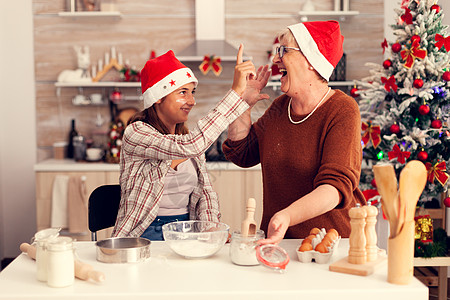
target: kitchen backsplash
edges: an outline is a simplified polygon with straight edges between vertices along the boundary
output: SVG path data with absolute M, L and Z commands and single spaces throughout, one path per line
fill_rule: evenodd
M 57 97 L 55 83 L 61 71 L 77 69 L 76 54 L 72 46 L 89 46 L 91 62 L 95 63 L 114 46 L 133 67 L 141 69 L 153 49 L 159 55 L 172 48 L 175 53 L 182 51 L 195 40 L 195 23 L 194 0 L 177 0 L 175 6 L 164 1 L 133 0 L 135 1 L 116 0 L 117 10 L 123 15 L 119 17 L 62 17 L 57 14 L 66 10 L 66 0 L 33 0 L 37 131 L 38 161 L 53 157 L 53 143 L 60 141 L 67 141 L 72 118 L 76 120 L 78 132 L 89 139 L 107 133 L 111 115 L 109 105 L 74 106 L 71 98 L 80 93 L 88 96 L 93 93 L 101 93 L 105 96 L 111 92 L 111 88 L 91 88 L 63 87 Z M 225 28 L 226 40 L 235 47 L 244 42 L 246 55 L 252 56 L 256 66 L 267 63 L 274 38 L 280 30 L 291 24 L 301 22 L 297 12 L 301 10 L 303 1 L 293 0 L 276 1 L 268 0 L 226 0 L 225 5 Z M 351 0 L 349 9 L 360 12 L 355 16 L 348 16 L 341 23 L 342 32 L 345 37 L 344 50 L 347 54 L 346 71 L 347 80 L 360 79 L 369 75 L 368 69 L 364 66 L 366 62 L 381 62 L 383 58 L 380 44 L 384 38 L 383 33 L 383 2 L 376 0 Z M 204 76 L 198 69 L 201 61 L 185 63 L 194 71 L 200 82 L 196 96 L 197 105 L 191 113 L 188 125 L 191 126 L 217 103 L 230 87 L 234 64 L 230 62 L 223 62 L 223 72 L 218 78 L 211 72 Z M 316 10 L 327 11 L 333 9 L 333 0 L 315 1 Z M 117 105 L 119 110 L 132 107 L 140 110 L 142 105 L 141 101 L 125 101 Z M 263 101 L 254 109 L 253 118 L 259 117 L 270 104 L 270 101 Z M 139 89 L 135 87 L 119 89 L 127 97 L 135 97 L 139 95 Z M 271 88 L 266 88 L 272 99 L 279 94 Z M 330 16 L 321 19 L 334 18 Z

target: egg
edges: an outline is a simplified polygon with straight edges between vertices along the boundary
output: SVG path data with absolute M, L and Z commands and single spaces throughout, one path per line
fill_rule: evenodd
M 339 235 L 337 231 L 338 230 L 332 229 L 331 229 L 326 233 L 328 234 L 334 239 L 332 240 L 336 240 L 339 236 Z
M 317 235 L 311 234 L 306 238 L 311 240 L 317 237 L 315 236 Z
M 305 238 L 302 242 L 302 244 L 307 243 L 311 244 L 311 240 L 307 238 Z
M 317 235 L 320 231 L 320 229 L 318 228 L 313 228 L 312 230 L 311 228 L 310 235 Z
M 327 246 L 325 244 L 321 242 L 321 243 L 318 244 L 315 248 L 315 250 L 321 253 L 327 253 L 329 252 Z
M 313 248 L 311 244 L 312 243 L 305 242 L 307 243 L 303 243 L 299 248 L 299 251 L 302 252 L 313 250 Z
M 333 242 L 331 240 L 327 239 L 324 238 L 321 242 L 323 244 L 327 247 L 331 247 Z
M 322 242 L 327 242 L 331 244 L 335 241 L 334 240 L 332 236 L 327 234 L 327 236 L 326 234 L 322 240 Z

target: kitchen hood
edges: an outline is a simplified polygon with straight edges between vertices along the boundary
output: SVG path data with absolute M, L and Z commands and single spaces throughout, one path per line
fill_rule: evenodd
M 195 0 L 195 25 L 196 41 L 192 44 L 177 54 L 177 58 L 181 61 L 203 61 L 205 55 L 210 56 L 212 55 L 220 57 L 221 61 L 235 61 L 238 49 L 230 44 L 225 39 L 225 5 L 224 0 Z M 244 54 L 244 60 L 248 60 L 253 59 Z

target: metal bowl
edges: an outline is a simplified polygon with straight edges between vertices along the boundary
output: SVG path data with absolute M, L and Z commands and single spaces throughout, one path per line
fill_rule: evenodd
M 150 247 L 151 241 L 144 238 L 124 237 L 118 238 L 110 238 L 96 242 L 96 259 L 101 262 L 110 263 L 135 263 L 143 261 L 150 257 Z
M 183 257 L 192 259 L 197 258 L 204 258 L 212 256 L 221 249 L 226 242 L 228 237 L 228 232 L 230 227 L 226 224 L 217 222 L 199 221 L 181 221 L 177 222 L 174 222 L 163 225 L 162 228 L 164 239 L 168 245 L 174 252 Z

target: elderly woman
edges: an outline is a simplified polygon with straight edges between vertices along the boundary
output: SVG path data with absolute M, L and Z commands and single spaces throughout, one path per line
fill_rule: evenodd
M 329 78 L 343 53 L 343 37 L 340 32 L 339 22 L 334 21 L 322 21 L 301 23 L 290 26 L 279 36 L 280 44 L 273 61 L 282 73 L 281 90 L 284 94 L 276 99 L 259 120 L 252 124 L 249 110 L 230 125 L 228 131 L 228 138 L 223 146 L 224 153 L 229 160 L 242 167 L 250 167 L 261 163 L 263 179 L 263 213 L 261 227 L 267 234 L 267 238 L 260 243 L 276 243 L 285 238 L 305 238 L 313 227 L 337 230 L 342 237 L 350 237 L 350 227 L 348 211 L 358 203 L 365 204 L 364 197 L 358 187 L 362 157 L 360 128 L 361 124 L 358 106 L 354 99 L 339 90 L 333 90 L 328 85 Z M 248 83 L 244 98 L 262 99 L 269 96 L 260 93 L 266 84 L 269 75 L 267 66 L 259 68 L 255 79 Z

